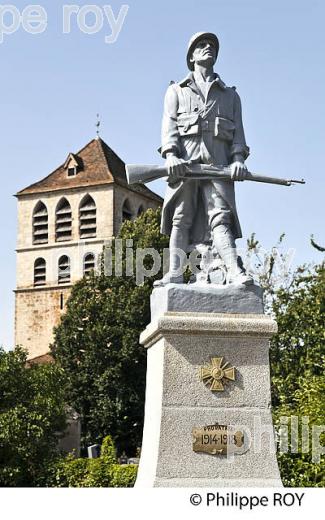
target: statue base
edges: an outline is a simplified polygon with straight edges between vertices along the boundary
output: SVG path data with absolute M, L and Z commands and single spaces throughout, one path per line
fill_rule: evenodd
M 263 314 L 264 310 L 263 305 L 263 292 L 260 286 L 254 284 L 246 286 L 244 285 L 229 285 L 201 284 L 197 283 L 191 284 L 175 284 L 171 283 L 163 287 L 155 288 L 152 293 L 151 298 L 151 320 L 153 321 L 166 312 L 194 312 L 243 314 L 248 313 Z
M 268 350 L 270 337 L 277 329 L 276 322 L 261 313 L 232 313 L 192 312 L 164 310 L 168 296 L 162 302 L 163 312 L 155 311 L 155 318 L 141 335 L 140 341 L 148 349 L 147 378 L 145 416 L 142 449 L 136 487 L 243 487 L 282 486 L 276 459 L 271 412 Z M 210 372 L 215 376 L 207 377 L 213 361 L 225 370 Z M 174 288 L 167 286 L 154 291 L 153 300 L 157 293 L 170 292 Z M 234 432 L 240 441 L 237 446 L 233 442 Z M 215 380 L 219 391 L 212 389 Z M 226 436 L 219 434 L 226 432 Z

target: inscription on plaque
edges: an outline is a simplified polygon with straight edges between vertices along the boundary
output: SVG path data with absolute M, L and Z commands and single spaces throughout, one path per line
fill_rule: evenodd
M 244 444 L 244 433 L 241 431 L 236 431 L 226 425 L 214 424 L 216 425 L 209 425 L 198 428 L 193 428 L 192 432 L 193 438 L 193 451 L 206 453 L 214 455 L 226 455 L 229 453 L 241 452 L 240 448 L 242 448 Z

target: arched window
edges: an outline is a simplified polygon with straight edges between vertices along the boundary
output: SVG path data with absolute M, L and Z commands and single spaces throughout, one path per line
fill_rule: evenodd
M 48 212 L 46 207 L 43 202 L 39 201 L 35 207 L 33 213 L 33 244 L 43 244 L 48 242 Z
M 83 272 L 85 277 L 86 276 L 89 275 L 91 271 L 93 271 L 95 268 L 95 255 L 92 253 L 90 253 L 85 255 L 84 260 Z
M 122 211 L 122 221 L 131 220 L 132 218 L 132 213 L 128 199 L 126 199 L 123 204 Z
M 80 238 L 86 239 L 87 238 L 95 238 L 97 231 L 97 224 L 96 215 L 97 211 L 95 202 L 91 196 L 87 194 L 81 202 L 79 210 L 79 232 Z
M 137 214 L 138 218 L 144 211 L 144 209 L 142 205 L 141 204 L 138 210 Z
M 46 262 L 44 258 L 37 258 L 34 263 L 34 286 L 42 286 L 46 284 Z
M 61 284 L 66 283 L 70 283 L 71 279 L 70 264 L 70 259 L 68 256 L 64 255 L 62 256 L 61 256 L 58 262 L 58 283 Z
M 56 210 L 56 241 L 64 241 L 71 240 L 72 236 L 72 214 L 71 207 L 67 199 L 63 198 L 59 203 Z

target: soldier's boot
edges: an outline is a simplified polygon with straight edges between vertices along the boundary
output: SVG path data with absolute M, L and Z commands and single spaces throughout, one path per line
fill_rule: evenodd
M 238 264 L 237 252 L 235 242 L 232 232 L 228 226 L 222 224 L 217 226 L 213 230 L 213 244 L 225 265 L 227 270 L 227 283 L 238 285 L 248 285 L 253 284 L 253 278 L 244 271 Z
M 183 283 L 183 268 L 186 258 L 186 254 L 188 247 L 188 239 L 189 233 L 188 229 L 181 229 L 173 225 L 172 231 L 170 237 L 169 249 L 170 257 L 169 270 L 164 276 L 161 280 L 156 280 L 154 283 L 154 287 L 159 287 L 164 286 L 170 283 L 175 283 L 179 284 Z

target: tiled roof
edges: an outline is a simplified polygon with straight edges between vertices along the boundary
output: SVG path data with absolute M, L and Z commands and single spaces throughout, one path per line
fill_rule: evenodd
M 46 177 L 39 181 L 18 192 L 17 196 L 42 193 L 51 191 L 92 186 L 115 183 L 122 185 L 133 191 L 146 195 L 162 203 L 162 199 L 156 194 L 143 185 L 136 185 L 128 186 L 125 171 L 125 164 L 115 153 L 101 138 L 91 140 L 83 149 L 73 155 L 78 158 L 80 166 L 80 170 L 76 176 L 69 177 L 65 168 L 64 163 Z
M 33 358 L 27 359 L 26 364 L 26 365 L 28 368 L 36 364 L 50 364 L 54 363 L 54 359 L 50 352 L 47 352 L 47 353 L 37 356 Z

